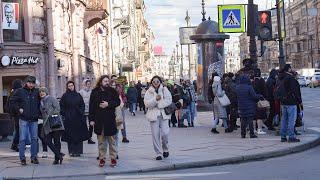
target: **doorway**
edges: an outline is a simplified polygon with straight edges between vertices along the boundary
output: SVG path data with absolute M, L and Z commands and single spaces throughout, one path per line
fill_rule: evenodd
M 6 107 L 8 101 L 8 97 L 10 96 L 12 88 L 12 84 L 14 80 L 19 79 L 23 81 L 24 83 L 24 81 L 27 76 L 27 75 L 23 76 L 3 76 L 2 79 L 2 96 L 3 100 L 2 104 L 3 110 L 4 113 L 8 113 L 8 112 L 7 105 Z

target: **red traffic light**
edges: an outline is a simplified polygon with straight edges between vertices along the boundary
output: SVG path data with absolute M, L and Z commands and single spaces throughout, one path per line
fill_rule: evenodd
M 265 12 L 262 12 L 260 15 L 260 21 L 263 25 L 264 24 L 268 23 L 269 14 Z

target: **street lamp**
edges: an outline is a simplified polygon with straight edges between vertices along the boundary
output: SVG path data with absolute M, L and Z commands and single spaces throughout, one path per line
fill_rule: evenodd
M 256 27 L 255 15 L 256 13 L 255 11 L 257 10 L 254 5 L 253 0 L 248 0 L 248 2 L 249 26 L 248 28 L 250 29 L 249 37 L 250 37 L 249 49 L 250 53 L 250 59 L 252 59 L 257 65 L 257 53 L 256 38 L 256 34 L 254 30 Z

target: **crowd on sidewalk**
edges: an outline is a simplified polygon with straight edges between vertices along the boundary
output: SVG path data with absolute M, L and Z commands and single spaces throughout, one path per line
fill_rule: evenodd
M 38 156 L 39 147 L 38 138 L 42 141 L 43 153 L 42 158 L 47 158 L 48 146 L 55 156 L 53 164 L 62 164 L 65 154 L 61 152 L 61 141 L 67 143 L 69 157 L 80 157 L 83 153 L 83 142 L 87 141 L 90 144 L 96 144 L 92 138 L 93 132 L 97 135 L 98 147 L 98 163 L 100 167 L 104 167 L 106 163 L 106 153 L 109 152 L 110 166 L 115 167 L 119 158 L 119 131 L 122 135 L 122 143 L 129 143 L 125 122 L 129 118 L 125 116 L 127 108 L 132 116 L 136 116 L 137 110 L 143 111 L 147 119 L 150 123 L 153 145 L 157 161 L 169 157 L 169 135 L 170 127 L 186 128 L 195 126 L 195 122 L 197 115 L 197 83 L 186 76 L 178 81 L 166 80 L 158 76 L 154 76 L 149 83 L 144 84 L 140 82 L 121 83 L 116 75 L 102 75 L 92 90 L 92 82 L 88 79 L 83 80 L 83 88 L 77 93 L 73 80 L 66 83 L 66 91 L 60 100 L 50 95 L 46 87 L 36 87 L 36 78 L 32 76 L 27 77 L 24 84 L 21 80 L 15 80 L 7 106 L 15 125 L 15 131 L 11 149 L 17 151 L 22 165 L 27 165 L 25 154 L 26 145 L 31 145 L 31 163 L 39 165 Z M 229 73 L 221 75 L 214 72 L 209 82 L 208 97 L 213 110 L 212 125 L 211 133 L 219 134 L 217 127 L 221 119 L 226 134 L 241 128 L 241 138 L 245 138 L 248 130 L 251 139 L 267 133 L 262 129 L 267 129 L 272 131 L 280 129 L 281 142 L 299 142 L 295 128 L 302 126 L 303 110 L 300 87 L 289 64 L 279 71 L 273 68 L 267 81 L 262 78 L 260 70 L 254 67 L 250 58 L 243 61 L 244 67 L 237 74 Z M 239 118 L 241 126 L 236 125 Z

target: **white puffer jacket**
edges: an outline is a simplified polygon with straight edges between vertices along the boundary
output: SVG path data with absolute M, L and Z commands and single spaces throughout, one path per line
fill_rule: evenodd
M 156 92 L 153 86 L 150 86 L 145 95 L 144 100 L 145 105 L 148 110 L 146 116 L 147 119 L 152 122 L 157 120 L 158 116 L 162 116 L 164 120 L 168 120 L 171 119 L 171 115 L 166 115 L 164 109 L 164 108 L 169 106 L 172 102 L 172 97 L 170 91 L 165 87 L 162 86 L 164 85 L 160 85 L 158 92 L 157 94 Z M 157 95 L 159 95 L 161 96 L 161 100 L 157 101 L 156 98 Z

